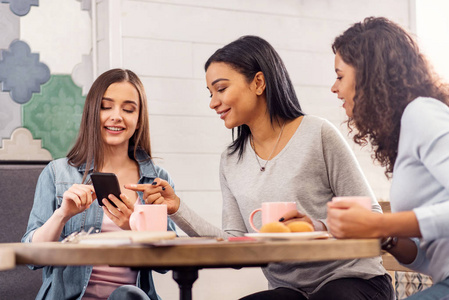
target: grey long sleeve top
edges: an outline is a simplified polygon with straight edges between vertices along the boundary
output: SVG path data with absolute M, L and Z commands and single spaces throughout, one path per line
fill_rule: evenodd
M 231 236 L 240 236 L 253 231 L 249 223 L 249 215 L 255 209 L 260 207 L 262 202 L 285 201 L 293 201 L 297 203 L 297 208 L 311 217 L 325 222 L 327 213 L 326 203 L 336 196 L 371 196 L 373 211 L 382 212 L 359 166 L 353 153 L 342 136 L 334 126 L 326 120 L 312 116 L 305 116 L 300 125 L 288 143 L 281 152 L 268 162 L 265 172 L 261 172 L 254 151 L 248 143 L 239 162 L 237 154 L 231 155 L 226 151 L 221 155 L 220 177 L 223 201 L 222 229 L 216 228 L 205 221 L 182 202 L 178 211 L 170 216 L 179 227 L 190 236 L 216 236 L 225 238 Z M 277 263 L 262 269 L 268 280 L 270 288 L 285 287 L 296 289 L 305 294 L 312 293 L 331 280 L 347 277 L 358 277 L 366 279 L 385 274 L 380 257 L 364 259 L 303 263 Z M 260 219 L 255 218 L 255 226 L 261 228 Z M 261 164 L 265 164 L 264 160 L 258 158 Z

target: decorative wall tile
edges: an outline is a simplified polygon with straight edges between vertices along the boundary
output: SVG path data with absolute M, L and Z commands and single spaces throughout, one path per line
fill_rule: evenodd
M 52 157 L 49 151 L 41 147 L 41 140 L 34 140 L 32 135 L 30 131 L 25 128 L 18 128 L 11 134 L 11 139 L 3 140 L 2 143 L 2 148 L 0 148 L 0 160 L 51 160 Z
M 27 14 L 30 10 L 32 5 L 33 6 L 38 6 L 39 4 L 39 0 L 1 0 L 2 3 L 10 3 L 10 8 L 12 12 L 19 16 L 23 16 Z
M 91 9 L 91 0 L 77 0 L 75 1 L 81 2 L 81 9 L 86 11 L 90 11 Z
M 21 108 L 19 104 L 13 101 L 10 97 L 8 93 L 4 93 L 0 92 L 0 139 L 9 138 L 14 129 L 21 127 Z
M 19 38 L 20 27 L 20 18 L 12 13 L 9 9 L 7 5 L 0 5 L 0 49 L 7 49 L 10 43 L 14 40 Z
M 73 70 L 72 75 L 72 79 L 74 83 L 81 87 L 82 87 L 82 94 L 85 96 L 88 92 L 93 82 L 93 74 L 92 55 L 90 54 L 88 55 L 83 55 L 82 58 L 82 63 L 76 65 Z
M 0 81 L 2 81 L 2 91 L 6 91 L 10 92 L 11 98 L 18 103 L 22 104 L 29 101 L 33 93 L 40 92 L 40 85 L 48 81 L 50 77 L 50 69 L 44 64 L 39 62 L 39 54 L 35 53 L 31 53 L 31 49 L 25 42 L 16 40 L 17 41 L 12 42 L 8 50 L 1 50 L 0 69 Z
M 83 108 L 85 99 L 82 95 L 81 88 L 75 85 L 71 79 L 70 75 L 52 75 L 48 83 L 42 86 L 42 93 L 33 95 L 32 99 L 26 104 L 22 106 L 23 122 L 23 126 L 29 129 L 35 138 L 42 139 L 43 147 L 49 150 L 54 158 L 65 157 L 69 149 L 73 144 L 78 132 Z
M 82 54 L 88 54 L 92 48 L 92 20 L 90 16 L 90 11 L 85 11 L 80 9 L 80 2 L 73 0 L 47 0 L 40 1 L 39 8 L 34 10 L 24 18 L 20 18 L 20 39 L 27 42 L 31 47 L 34 52 L 38 52 L 40 56 L 40 61 L 44 62 L 50 69 L 52 74 L 71 74 L 74 66 L 81 62 L 81 58 Z

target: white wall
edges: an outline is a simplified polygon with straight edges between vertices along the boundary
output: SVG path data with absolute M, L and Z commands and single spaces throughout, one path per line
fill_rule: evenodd
M 102 27 L 102 21 L 113 22 L 116 30 L 104 27 L 98 42 L 99 71 L 118 66 L 134 70 L 143 80 L 149 100 L 151 136 L 154 156 L 161 158 L 155 161 L 168 170 L 176 183 L 176 189 L 181 199 L 216 226 L 221 226 L 221 197 L 218 176 L 219 156 L 231 139 L 231 131 L 226 129 L 216 114 L 208 108 L 209 99 L 204 76 L 203 64 L 215 50 L 243 35 L 252 34 L 265 38 L 278 50 L 289 71 L 305 112 L 329 119 L 347 136 L 346 125 L 341 125 L 345 117 L 340 101 L 329 91 L 335 77 L 332 52 L 330 46 L 334 38 L 351 24 L 369 16 L 386 16 L 409 28 L 413 23 L 409 16 L 413 10 L 412 0 L 249 0 L 244 1 L 178 0 L 154 1 L 146 0 L 98 1 L 98 28 Z M 194 299 L 234 299 L 255 291 L 266 289 L 266 281 L 258 268 L 238 270 L 202 270 L 193 290 Z M 389 183 L 384 177 L 382 168 L 374 166 L 367 150 L 362 151 L 348 138 L 372 187 L 379 198 L 388 199 Z M 157 288 L 164 299 L 178 299 L 178 289 L 170 275 L 156 275 Z M 106 50 L 111 57 L 122 57 L 112 62 L 101 61 L 101 56 Z M 110 47 L 105 39 L 111 39 L 118 47 Z

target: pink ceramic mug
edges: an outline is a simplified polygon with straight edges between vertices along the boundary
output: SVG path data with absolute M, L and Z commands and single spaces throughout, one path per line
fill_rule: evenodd
M 337 202 L 341 201 L 358 203 L 360 205 L 365 208 L 369 210 L 371 210 L 372 205 L 372 201 L 370 197 L 360 196 L 345 196 L 343 197 L 333 197 L 332 200 L 333 202 Z
M 133 231 L 167 231 L 167 205 L 163 204 L 158 205 L 156 204 L 139 204 L 134 206 L 134 211 L 131 215 L 129 220 L 130 226 Z
M 250 214 L 249 221 L 251 226 L 256 232 L 260 232 L 255 226 L 253 222 L 254 215 L 261 210 L 262 216 L 262 225 L 272 222 L 278 221 L 283 215 L 289 211 L 298 209 L 295 202 L 263 202 L 262 207 L 255 210 Z

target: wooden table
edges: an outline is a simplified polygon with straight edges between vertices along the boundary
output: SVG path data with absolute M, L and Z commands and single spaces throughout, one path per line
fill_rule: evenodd
M 64 244 L 55 242 L 24 244 L 18 243 L 0 244 L 0 250 L 11 249 L 15 252 L 16 264 L 51 265 L 55 266 L 74 265 L 101 265 L 122 266 L 144 268 L 159 268 L 173 270 L 173 276 L 180 288 L 180 299 L 191 299 L 191 288 L 193 283 L 198 277 L 198 270 L 204 268 L 217 268 L 263 266 L 275 262 L 301 262 L 335 260 L 372 257 L 380 255 L 380 244 L 378 239 L 357 239 L 347 240 L 326 239 L 322 240 L 293 240 L 260 242 L 227 242 L 197 243 L 172 246 L 126 245 L 118 246 L 114 245 Z

